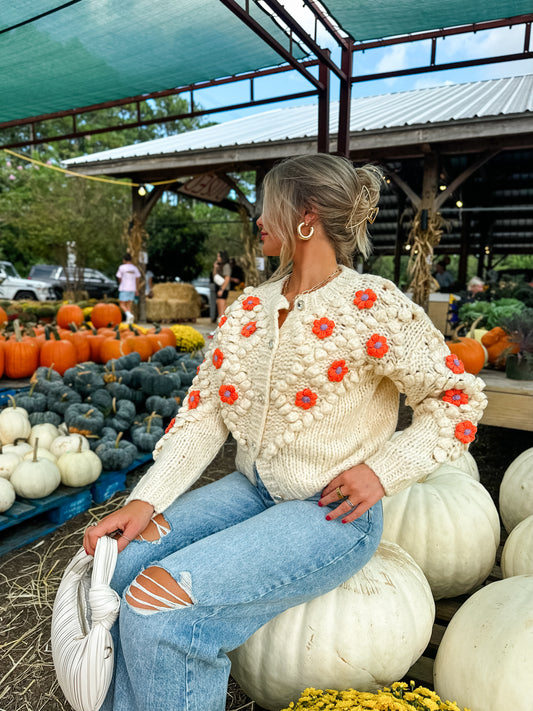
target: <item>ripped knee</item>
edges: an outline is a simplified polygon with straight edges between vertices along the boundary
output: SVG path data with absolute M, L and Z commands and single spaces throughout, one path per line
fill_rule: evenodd
M 192 592 L 192 583 L 190 573 L 181 573 L 179 583 L 163 568 L 156 566 L 150 566 L 140 573 L 133 582 L 126 593 L 125 598 L 129 605 L 142 614 L 150 615 L 160 611 L 166 611 L 193 605 Z
M 161 513 L 153 517 L 146 528 L 135 538 L 135 540 L 149 542 L 158 542 L 170 532 L 170 526 Z

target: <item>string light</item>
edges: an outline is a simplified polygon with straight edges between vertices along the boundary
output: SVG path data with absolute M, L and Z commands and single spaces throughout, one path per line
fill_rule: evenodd
M 463 206 L 463 202 L 461 200 L 457 200 L 456 203 L 455 203 L 458 208 L 462 208 Z
M 144 184 L 140 184 L 138 188 L 138 194 L 141 196 L 145 196 L 147 192 L 145 187 Z
M 440 190 L 442 191 L 446 190 L 447 186 L 445 184 L 441 184 L 439 187 Z

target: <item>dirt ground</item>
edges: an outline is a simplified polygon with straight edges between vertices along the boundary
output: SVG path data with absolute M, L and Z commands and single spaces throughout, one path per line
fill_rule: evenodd
M 66 711 L 70 709 L 56 683 L 50 652 L 49 631 L 53 601 L 63 570 L 81 544 L 83 530 L 92 521 L 120 505 L 125 495 L 117 494 L 108 502 L 73 518 L 47 537 L 0 558 L 0 711 Z M 478 438 L 470 450 L 478 464 L 481 480 L 497 504 L 499 485 L 506 468 L 516 456 L 533 445 L 532 433 L 480 425 Z M 200 486 L 219 478 L 234 469 L 235 444 L 230 439 L 195 486 Z M 258 711 L 258 707 L 231 681 L 228 692 L 226 709 L 232 711 Z M 130 489 L 142 473 L 141 469 L 128 476 L 127 484 Z M 404 408 L 400 413 L 401 429 L 409 423 L 409 412 Z

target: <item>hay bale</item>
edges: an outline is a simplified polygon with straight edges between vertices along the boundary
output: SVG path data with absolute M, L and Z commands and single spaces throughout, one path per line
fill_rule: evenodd
M 148 322 L 170 322 L 194 320 L 200 316 L 200 307 L 196 297 L 192 300 L 164 299 L 154 297 L 146 300 L 146 317 Z
M 153 298 L 158 299 L 186 301 L 194 302 L 197 301 L 197 293 L 192 284 L 177 282 L 166 282 L 164 283 L 157 283 L 153 285 Z

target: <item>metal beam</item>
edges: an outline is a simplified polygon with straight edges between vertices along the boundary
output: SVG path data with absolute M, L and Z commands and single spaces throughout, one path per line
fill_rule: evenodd
M 329 67 L 321 63 L 319 71 L 319 77 L 325 88 L 318 93 L 318 122 L 317 151 L 320 153 L 329 153 L 329 117 L 330 111 L 329 88 Z M 329 50 L 325 51 L 329 54 Z
M 343 71 L 346 76 L 346 80 L 340 82 L 339 97 L 339 119 L 337 143 L 337 151 L 339 155 L 345 156 L 349 156 L 350 152 L 350 127 L 351 105 L 351 83 L 353 56 L 351 42 L 342 48 L 342 65 Z
M 282 59 L 290 64 L 295 69 L 301 73 L 318 91 L 324 88 L 319 80 L 299 64 L 298 60 L 287 50 L 263 27 L 242 7 L 234 0 L 219 0 L 223 5 L 234 14 L 258 36 L 262 40 L 282 57 Z

